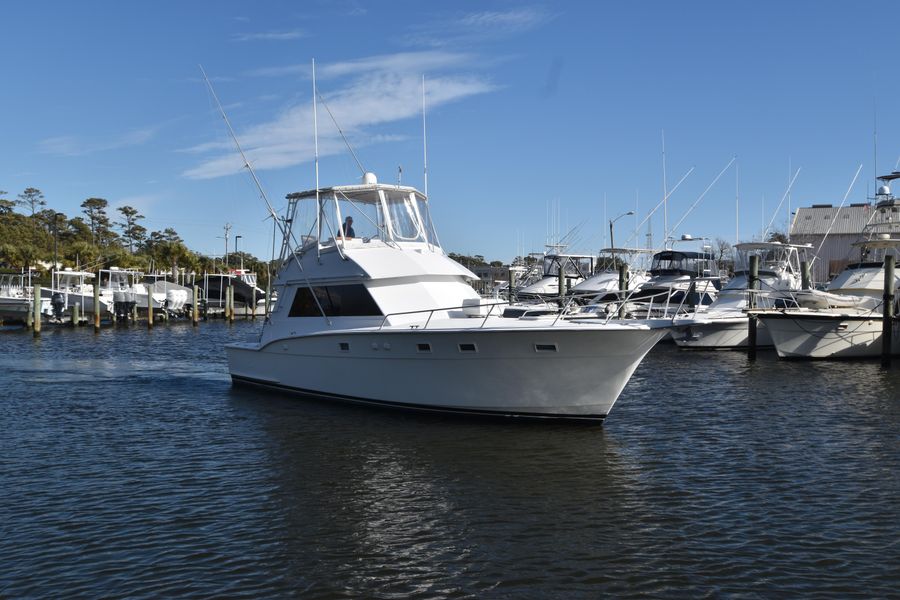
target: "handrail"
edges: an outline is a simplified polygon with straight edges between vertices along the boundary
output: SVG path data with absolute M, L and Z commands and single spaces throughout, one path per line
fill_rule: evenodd
M 483 328 L 496 307 L 501 306 L 509 306 L 509 302 L 499 302 L 474 305 L 464 305 L 407 311 L 395 312 L 384 315 L 379 326 L 379 330 L 383 329 L 389 318 L 406 315 L 427 314 L 426 322 L 422 327 L 423 330 L 427 328 L 435 313 L 444 311 L 461 310 L 476 308 L 490 307 L 487 313 L 482 317 L 482 321 L 478 328 Z M 514 318 L 517 320 L 529 316 L 530 311 L 526 310 L 523 314 Z M 558 317 L 553 323 L 554 324 L 558 321 Z

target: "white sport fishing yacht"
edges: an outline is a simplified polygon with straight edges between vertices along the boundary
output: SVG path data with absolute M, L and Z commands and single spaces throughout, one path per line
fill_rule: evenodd
M 229 344 L 226 349 L 232 382 L 301 393 L 326 399 L 419 410 L 480 415 L 596 420 L 604 419 L 643 357 L 668 331 L 662 324 L 612 321 L 573 322 L 556 315 L 505 318 L 468 284 L 477 277 L 443 252 L 432 224 L 426 197 L 412 187 L 379 184 L 373 174 L 366 173 L 361 184 L 320 189 L 292 195 L 297 201 L 287 216 L 295 232 L 303 227 L 299 245 L 288 228 L 282 264 L 275 284 L 280 300 L 256 342 Z M 352 234 L 341 226 L 347 216 L 353 217 Z
M 543 274 L 537 281 L 521 287 L 517 290 L 516 295 L 519 300 L 544 300 L 564 295 L 570 290 L 590 277 L 593 271 L 594 256 L 587 255 L 562 253 L 562 246 L 550 246 L 550 251 L 543 255 Z M 560 280 L 560 275 L 562 275 L 564 290 L 559 290 Z
M 801 290 L 802 281 L 801 262 L 807 260 L 806 252 L 812 247 L 808 245 L 783 244 L 779 242 L 752 242 L 735 245 L 735 274 L 705 311 L 695 313 L 686 318 L 677 318 L 673 324 L 672 338 L 680 347 L 711 349 L 747 347 L 749 320 L 747 312 L 750 293 L 754 294 L 755 307 L 762 309 L 793 304 L 790 295 Z M 749 292 L 749 262 L 752 255 L 759 256 L 758 292 Z M 772 346 L 772 340 L 765 327 L 759 327 L 757 333 L 757 346 Z
M 671 248 L 655 253 L 652 258 L 649 279 L 628 296 L 625 303 L 625 312 L 636 318 L 671 318 L 685 311 L 705 310 L 716 298 L 721 284 L 721 279 L 716 261 L 709 246 L 705 246 L 699 251 L 678 250 Z M 690 235 L 683 235 L 680 241 L 695 241 Z
M 631 248 L 603 248 L 600 252 L 597 262 L 598 267 L 593 275 L 571 288 L 570 293 L 575 296 L 595 303 L 613 301 L 619 298 L 619 272 L 616 265 L 623 263 L 628 264 L 628 271 L 627 290 L 633 290 L 645 284 L 650 278 L 646 269 L 636 268 L 636 258 L 642 255 L 650 254 L 651 250 Z
M 879 187 L 874 211 L 860 241 L 853 245 L 860 249 L 859 261 L 852 264 L 832 280 L 824 292 L 813 290 L 796 293 L 799 308 L 760 311 L 758 317 L 770 334 L 779 357 L 816 359 L 878 357 L 882 351 L 882 323 L 884 280 L 884 257 L 889 254 L 900 258 L 900 200 L 892 196 L 887 183 L 900 177 L 900 171 L 879 178 L 886 184 Z M 900 320 L 894 316 L 892 334 L 892 354 L 900 354 Z M 895 297 L 900 284 L 900 278 L 895 271 L 893 286 Z

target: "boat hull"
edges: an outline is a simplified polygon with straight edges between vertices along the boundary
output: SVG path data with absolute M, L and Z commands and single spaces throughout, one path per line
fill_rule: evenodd
M 868 358 L 881 356 L 882 350 L 882 319 L 876 315 L 776 313 L 760 316 L 771 336 L 779 357 L 786 358 L 814 359 L 837 358 Z M 893 323 L 892 338 L 892 355 L 900 354 L 900 321 L 895 319 Z
M 605 418 L 643 356 L 667 333 L 667 329 L 627 328 L 605 330 L 590 326 L 499 332 L 489 329 L 440 330 L 350 331 L 309 335 L 271 342 L 263 347 L 253 344 L 234 344 L 226 347 L 233 382 L 293 391 L 325 398 L 411 409 L 485 415 L 588 420 L 600 421 Z
M 749 322 L 747 316 L 716 319 L 715 318 L 693 321 L 676 321 L 671 335 L 677 345 L 684 348 L 707 349 L 732 349 L 747 348 L 749 339 Z M 757 347 L 766 347 L 774 344 L 767 328 L 758 321 L 757 334 Z

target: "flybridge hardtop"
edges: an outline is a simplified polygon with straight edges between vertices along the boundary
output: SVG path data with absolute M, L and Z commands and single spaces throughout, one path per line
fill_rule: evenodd
M 674 274 L 703 276 L 714 274 L 715 261 L 710 253 L 692 251 L 664 250 L 653 255 L 650 272 L 653 275 L 670 275 Z
M 414 187 L 398 185 L 378 183 L 377 182 L 350 185 L 334 186 L 326 187 L 298 192 L 291 194 L 291 196 L 300 199 L 332 194 L 341 194 L 357 198 L 361 200 L 378 201 L 377 191 L 391 192 L 412 193 L 423 200 L 427 200 L 426 196 Z

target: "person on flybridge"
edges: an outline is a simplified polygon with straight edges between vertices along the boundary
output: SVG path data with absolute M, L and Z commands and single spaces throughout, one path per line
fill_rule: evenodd
M 352 228 L 353 218 L 349 216 L 347 216 L 341 229 L 342 231 L 342 236 L 346 238 L 351 238 L 355 237 L 355 233 L 353 227 Z

